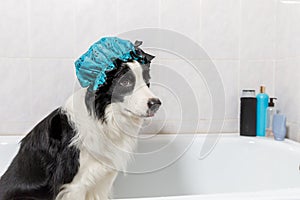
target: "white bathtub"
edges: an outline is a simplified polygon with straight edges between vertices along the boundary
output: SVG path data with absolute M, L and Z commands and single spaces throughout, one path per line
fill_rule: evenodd
M 114 185 L 114 198 L 121 199 L 130 199 L 134 198 L 149 199 L 238 199 L 300 199 L 300 173 L 299 169 L 300 161 L 300 144 L 289 140 L 283 142 L 279 142 L 268 138 L 263 138 L 241 137 L 236 134 L 223 134 L 220 138 L 217 144 L 211 153 L 206 157 L 200 159 L 200 152 L 206 135 L 161 135 L 149 138 L 146 137 L 140 140 L 135 158 L 128 167 L 128 171 L 124 176 L 124 173 L 120 173 Z M 16 152 L 18 147 L 18 141 L 22 138 L 15 136 L 2 136 L 0 139 L 0 155 L 1 159 L 0 168 L 0 174 L 2 174 Z

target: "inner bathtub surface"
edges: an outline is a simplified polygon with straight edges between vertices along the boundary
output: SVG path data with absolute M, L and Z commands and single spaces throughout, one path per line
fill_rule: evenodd
M 206 137 L 217 137 L 217 135 L 205 136 L 207 135 L 160 135 L 153 137 L 141 137 L 138 144 L 137 150 L 129 164 L 126 172 L 120 172 L 113 186 L 113 198 L 129 198 L 152 197 L 171 196 L 194 195 L 242 192 L 257 192 L 261 191 L 294 188 L 300 188 L 300 174 L 299 170 L 300 158 L 300 145 L 287 139 L 283 142 L 279 142 L 269 138 L 262 138 L 242 137 L 235 134 L 225 134 L 220 136 L 218 142 L 213 150 L 207 157 L 200 157 L 200 152 Z M 3 174 L 18 149 L 18 143 L 22 137 L 12 136 L 0 136 L 0 176 Z
M 19 148 L 19 142 L 22 138 L 22 136 L 0 136 L 0 177 L 6 170 L 13 158 L 16 154 Z
M 128 166 L 128 173 L 120 173 L 114 185 L 114 198 L 154 197 L 190 195 L 245 192 L 257 192 L 262 191 L 295 188 L 300 187 L 300 174 L 299 170 L 300 156 L 300 144 L 287 140 L 281 143 L 270 138 L 243 137 L 230 134 L 232 135 L 222 135 L 212 152 L 206 158 L 200 158 L 200 152 L 204 141 L 206 137 L 202 135 L 198 136 L 188 135 L 164 135 L 146 140 L 140 140 L 137 151 L 142 153 L 136 155 L 134 160 Z

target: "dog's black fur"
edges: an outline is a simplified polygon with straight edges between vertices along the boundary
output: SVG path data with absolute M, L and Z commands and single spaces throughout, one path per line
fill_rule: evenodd
M 74 146 L 69 146 L 71 140 L 74 136 L 75 132 L 71 125 L 70 125 L 66 115 L 60 109 L 56 109 L 42 121 L 21 141 L 21 145 L 18 153 L 5 173 L 1 178 L 0 183 L 0 200 L 54 200 L 63 184 L 70 183 L 77 172 L 79 167 L 79 150 Z
M 124 100 L 124 96 L 132 92 L 135 82 L 135 78 L 132 72 L 126 64 L 126 63 L 134 61 L 130 60 L 124 62 L 118 59 L 114 60 L 115 69 L 106 72 L 106 82 L 100 85 L 96 91 L 89 89 L 87 91 L 85 101 L 87 108 L 90 113 L 95 113 L 95 116 L 103 122 L 105 122 L 105 109 L 108 105 L 112 103 L 121 102 Z M 136 48 L 136 53 L 131 52 L 132 57 L 137 59 L 143 68 L 143 78 L 149 88 L 150 86 L 149 82 L 150 78 L 150 66 L 151 60 L 155 57 L 146 53 L 142 50 L 140 48 Z M 124 90 L 124 87 L 118 87 L 118 83 L 122 82 L 122 79 L 128 79 L 133 82 L 132 87 L 129 87 Z
M 74 145 L 70 146 L 72 139 L 76 134 L 75 128 L 68 119 L 68 117 L 61 108 L 58 108 L 37 125 L 33 129 L 21 142 L 20 150 L 5 173 L 0 180 L 0 200 L 54 200 L 60 191 L 62 185 L 72 182 L 73 178 L 77 174 L 79 167 L 79 160 L 80 150 Z M 133 86 L 125 90 L 118 90 L 118 83 L 122 81 L 123 77 L 135 82 L 134 76 L 127 65 L 117 59 L 115 64 L 116 68 L 106 73 L 107 77 L 106 82 L 98 88 L 96 92 L 87 90 L 85 102 L 90 114 L 94 113 L 97 118 L 105 123 L 105 109 L 111 102 L 122 102 L 125 95 L 133 91 Z M 150 62 L 154 57 L 144 52 L 140 49 L 136 48 L 137 55 L 133 55 L 143 67 L 143 77 L 149 88 L 149 81 L 150 77 L 149 72 Z
M 88 89 L 86 94 L 85 101 L 89 113 L 95 113 L 95 116 L 103 122 L 105 121 L 105 109 L 109 104 L 119 102 L 123 102 L 125 95 L 132 93 L 134 86 L 135 82 L 135 78 L 132 72 L 125 62 L 119 60 L 115 60 L 115 65 L 116 67 L 112 70 L 106 73 L 107 78 L 105 83 L 98 87 L 97 91 L 93 91 Z M 133 83 L 131 87 L 124 88 L 119 86 L 120 82 L 124 79 L 128 79 Z

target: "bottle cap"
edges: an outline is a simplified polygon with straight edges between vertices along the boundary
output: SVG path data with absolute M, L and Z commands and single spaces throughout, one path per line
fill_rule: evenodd
M 270 102 L 268 104 L 269 107 L 274 107 L 275 105 L 274 101 L 272 100 L 277 100 L 277 98 L 273 97 L 274 98 L 270 98 Z
M 260 86 L 260 93 L 265 93 L 266 87 L 264 86 Z
M 242 92 L 242 97 L 255 97 L 255 90 L 253 89 L 243 89 Z

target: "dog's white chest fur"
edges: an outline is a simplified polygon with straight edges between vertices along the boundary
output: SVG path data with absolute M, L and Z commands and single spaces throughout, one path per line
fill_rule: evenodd
M 103 200 L 107 199 L 109 193 L 113 182 L 119 170 L 124 170 L 134 148 L 136 144 L 136 136 L 142 123 L 141 119 L 134 118 L 130 119 L 128 117 L 114 111 L 113 107 L 109 105 L 106 109 L 106 113 L 107 118 L 106 122 L 102 123 L 90 116 L 86 108 L 84 101 L 86 90 L 82 89 L 69 98 L 64 108 L 69 116 L 69 120 L 74 123 L 74 126 L 77 132 L 76 136 L 73 139 L 71 145 L 75 145 L 80 151 L 80 166 L 78 172 L 71 183 L 64 185 L 62 190 L 58 195 L 56 200 Z

